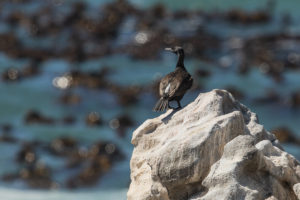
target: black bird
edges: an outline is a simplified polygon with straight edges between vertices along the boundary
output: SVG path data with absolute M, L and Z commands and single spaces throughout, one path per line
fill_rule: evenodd
M 171 72 L 161 79 L 159 87 L 159 93 L 161 98 L 160 98 L 153 109 L 153 111 L 164 111 L 167 107 L 170 108 L 169 102 L 174 100 L 177 101 L 178 107 L 176 108 L 181 108 L 180 100 L 181 100 L 188 89 L 190 89 L 193 83 L 193 79 L 189 73 L 187 71 L 184 66 L 184 51 L 182 47 L 177 46 L 172 48 L 168 48 L 164 49 L 174 53 L 177 54 L 178 58 L 177 64 L 175 70 L 176 71 Z

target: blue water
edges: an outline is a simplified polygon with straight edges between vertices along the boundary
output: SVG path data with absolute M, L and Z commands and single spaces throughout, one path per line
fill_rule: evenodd
M 52 59 L 42 63 L 40 75 L 17 82 L 0 82 L 1 97 L 0 102 L 0 124 L 11 123 L 14 127 L 13 136 L 26 141 L 38 140 L 44 142 L 50 142 L 54 139 L 61 136 L 72 136 L 85 145 L 91 144 L 98 140 L 105 141 L 110 141 L 116 144 L 124 154 L 125 158 L 115 163 L 111 170 L 101 178 L 99 182 L 93 187 L 71 191 L 64 189 L 50 191 L 29 189 L 23 182 L 6 183 L 0 182 L 0 199 L 11 200 L 29 200 L 42 199 L 46 200 L 73 199 L 125 199 L 126 194 L 130 179 L 129 161 L 133 148 L 130 143 L 132 131 L 146 119 L 156 117 L 158 114 L 151 111 L 156 99 L 149 91 L 142 94 L 138 103 L 125 107 L 118 105 L 116 96 L 104 90 L 97 90 L 81 88 L 75 88 L 71 91 L 81 95 L 84 99 L 80 104 L 64 106 L 57 101 L 64 91 L 54 87 L 52 82 L 56 77 L 64 75 L 72 69 L 77 68 L 85 72 L 97 70 L 103 67 L 108 67 L 114 72 L 108 75 L 108 79 L 115 83 L 125 86 L 138 85 L 145 87 L 150 84 L 157 78 L 173 70 L 176 58 L 168 53 L 161 51 L 159 59 L 145 61 L 141 60 L 134 60 L 125 54 L 118 53 L 99 59 L 94 59 L 74 64 L 62 59 Z M 227 68 L 219 67 L 223 60 L 230 63 L 238 60 L 238 53 L 224 47 L 224 51 L 218 55 L 214 64 L 188 57 L 185 63 L 189 71 L 193 72 L 199 68 L 208 70 L 212 74 L 209 78 L 197 79 L 204 87 L 200 92 L 205 92 L 217 88 L 225 88 L 233 85 L 245 93 L 247 97 L 241 101 L 258 115 L 261 123 L 269 130 L 275 127 L 286 126 L 300 136 L 300 109 L 291 109 L 286 102 L 271 104 L 256 104 L 253 99 L 263 96 L 268 90 L 273 89 L 282 94 L 288 94 L 299 89 L 300 83 L 300 71 L 289 71 L 284 74 L 285 82 L 279 84 L 255 67 L 245 76 L 236 76 L 236 65 L 232 64 Z M 258 34 L 279 32 L 280 15 L 289 12 L 295 20 L 289 30 L 294 33 L 300 33 L 298 8 L 299 4 L 296 0 L 277 1 L 272 22 L 266 25 L 256 25 L 245 28 L 238 25 L 230 25 L 221 21 L 209 24 L 203 23 L 208 31 L 215 33 L 226 41 L 233 36 L 243 38 Z M 134 5 L 141 8 L 146 8 L 158 3 L 164 3 L 170 10 L 199 9 L 213 12 L 235 8 L 242 8 L 248 10 L 260 9 L 265 7 L 266 1 L 251 0 L 243 1 L 232 0 L 224 2 L 220 0 L 210 1 L 186 1 L 156 0 L 130 0 Z M 24 125 L 24 116 L 29 109 L 36 109 L 47 116 L 59 119 L 67 115 L 75 116 L 77 120 L 73 125 L 56 124 L 55 126 L 49 125 Z M 5 153 L 0 155 L 0 175 L 18 170 L 14 157 L 19 148 L 19 144 L 0 143 L 0 151 Z M 48 46 L 58 46 L 64 41 L 65 35 L 61 35 L 57 38 L 33 38 L 20 27 L 16 32 L 20 38 L 24 39 L 26 45 L 39 47 Z M 113 129 L 109 126 L 109 122 L 124 112 L 135 120 L 135 125 L 129 128 L 123 138 L 119 137 Z M 133 29 L 134 19 L 128 19 L 122 24 L 119 36 L 115 42 L 115 46 L 121 46 L 132 40 L 137 32 Z M 20 68 L 30 61 L 26 59 L 18 59 L 10 58 L 2 52 L 0 56 L 0 74 L 8 67 Z M 84 124 L 85 116 L 92 111 L 99 112 L 104 121 L 104 125 L 99 127 L 89 127 Z M 65 160 L 46 154 L 39 161 L 57 169 L 64 167 Z M 38 10 L 43 3 L 40 1 L 33 4 L 8 6 L 3 15 L 11 9 L 20 9 L 29 13 Z M 53 1 L 53 5 L 61 12 L 68 12 L 68 4 L 79 0 Z M 285 149 L 300 160 L 300 149 L 298 145 L 284 144 Z M 175 30 L 180 34 L 186 34 L 194 31 L 193 22 L 183 22 L 183 28 Z M 110 0 L 96 1 L 86 0 L 93 12 Z M 183 99 L 182 104 L 186 105 L 190 102 L 199 94 L 198 90 L 189 92 Z M 55 175 L 54 179 L 59 180 L 67 176 L 69 172 L 63 171 Z M 5 32 L 11 29 L 0 21 L 0 32 Z M 131 77 L 134 71 L 135 77 Z
M 57 200 L 61 199 L 68 200 L 80 200 L 84 199 L 89 200 L 93 200 L 97 199 L 102 200 L 109 199 L 124 200 L 126 199 L 126 195 L 127 189 L 115 190 L 96 191 L 76 192 L 52 191 L 43 191 L 23 190 L 19 190 L 7 188 L 0 188 L 1 199 L 10 200 L 39 200 L 43 199 L 44 200 Z

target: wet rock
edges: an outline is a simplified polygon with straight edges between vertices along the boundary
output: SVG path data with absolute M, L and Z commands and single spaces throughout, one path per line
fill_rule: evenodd
M 290 103 L 292 107 L 299 107 L 300 105 L 300 92 L 296 92 L 292 93 L 290 100 Z
M 67 59 L 72 62 L 81 62 L 87 59 L 87 56 L 85 51 L 84 48 L 83 43 L 85 42 L 75 31 L 70 37 L 67 48 L 65 50 L 63 53 L 63 57 Z
M 15 159 L 20 165 L 20 169 L 19 171 L 5 174 L 0 178 L 4 181 L 9 182 L 19 181 L 17 182 L 24 181 L 30 188 L 44 189 L 48 189 L 57 188 L 58 184 L 52 181 L 52 173 L 50 168 L 41 162 L 39 160 L 39 156 L 37 155 L 37 151 L 40 147 L 42 143 L 36 141 L 31 142 L 24 142 L 21 147 L 17 153 Z
M 66 167 L 70 169 L 71 168 L 76 168 L 80 167 L 84 164 L 85 164 L 89 157 L 89 153 L 87 148 L 83 147 L 79 147 L 69 156 L 67 162 Z
M 52 141 L 49 148 L 50 152 L 56 155 L 61 156 L 66 156 L 70 155 L 77 150 L 78 146 L 77 142 L 74 138 L 70 137 L 61 137 Z
M 195 34 L 189 37 L 184 37 L 180 39 L 180 43 L 183 44 L 183 48 L 186 49 L 189 56 L 195 57 L 207 62 L 212 62 L 215 58 L 212 57 L 209 52 L 214 51 L 218 51 L 221 45 L 221 39 L 216 35 L 208 32 L 203 28 L 199 27 Z
M 105 78 L 108 74 L 111 71 L 107 68 L 105 67 L 101 69 L 102 70 L 91 72 L 85 73 L 77 70 L 73 70 L 69 75 L 72 81 L 71 83 L 73 87 L 80 86 L 82 86 L 90 88 L 102 88 L 106 87 L 107 83 L 106 79 Z
M 206 78 L 211 76 L 211 72 L 209 70 L 201 69 L 197 69 L 197 71 L 196 69 L 194 73 L 197 77 L 202 78 Z
M 150 60 L 159 58 L 159 54 L 162 50 L 162 46 L 164 46 L 164 38 L 171 32 L 165 28 L 156 28 L 155 25 L 156 20 L 153 18 L 147 19 L 149 18 L 145 19 L 141 18 L 137 25 L 138 32 L 135 36 L 133 43 L 124 48 L 124 52 L 127 52 L 132 58 L 137 59 Z
M 232 94 L 234 98 L 238 100 L 242 100 L 245 96 L 243 92 L 235 87 L 233 86 L 227 86 L 225 89 Z
M 88 166 L 81 171 L 75 176 L 68 179 L 66 183 L 67 187 L 72 188 L 84 187 L 91 186 L 95 185 L 99 180 L 101 175 L 108 171 L 111 167 L 111 163 L 108 157 L 104 155 L 95 157 L 89 162 Z
M 70 116 L 66 116 L 62 119 L 63 123 L 63 124 L 67 125 L 71 125 L 75 123 L 76 122 L 76 118 L 72 116 L 68 115 Z
M 35 110 L 31 110 L 27 112 L 25 116 L 24 120 L 26 124 L 48 124 L 48 125 L 56 123 L 54 122 L 56 121 L 52 118 L 44 116 L 39 112 Z
M 3 132 L 1 136 L 0 134 L 0 142 L 14 143 L 18 142 L 18 139 L 11 135 L 11 133 L 5 132 L 4 133 Z
M 19 24 L 21 20 L 25 18 L 25 14 L 19 11 L 14 11 L 10 13 L 9 13 L 7 17 L 6 16 L 5 21 L 9 24 L 13 26 L 15 26 Z
M 166 18 L 167 12 L 167 11 L 164 5 L 165 4 L 158 4 L 154 5 L 152 8 L 151 7 L 149 11 L 151 14 L 151 16 L 155 17 L 157 19 L 162 20 L 165 16 Z
M 124 158 L 124 156 L 120 150 L 115 144 L 107 142 L 103 142 L 101 141 L 97 143 L 91 146 L 91 147 L 89 150 L 89 156 L 92 157 L 105 155 L 106 156 L 112 161 L 116 161 L 120 160 Z
M 22 72 L 21 70 L 22 77 L 32 77 L 38 75 L 40 72 L 39 63 L 37 62 L 33 62 L 23 67 Z
M 119 116 L 116 118 L 112 119 L 109 123 L 110 127 L 113 129 L 115 129 L 120 137 L 124 137 L 128 128 L 134 126 L 135 124 L 134 120 L 128 115 L 124 114 L 120 116 Z
M 127 15 L 131 13 L 131 14 L 135 13 L 135 8 L 126 1 L 124 0 L 119 0 L 112 3 L 106 4 L 102 9 L 102 17 L 93 30 L 92 33 L 99 38 L 106 39 L 110 38 L 114 38 L 116 37 L 118 33 L 119 27 Z
M 117 97 L 119 103 L 123 106 L 128 106 L 138 102 L 138 100 L 139 96 L 142 91 L 142 88 L 139 86 L 135 86 L 135 85 L 127 87 L 126 86 L 122 86 L 111 83 L 109 86 L 108 85 L 110 91 L 114 93 Z
M 47 60 L 48 59 L 55 57 L 55 52 L 52 51 L 48 49 L 43 49 L 31 48 L 23 47 L 25 48 L 21 48 L 17 51 L 13 53 L 16 53 L 12 56 L 19 58 L 30 58 L 30 59 L 38 61 L 38 62 Z
M 221 39 L 215 35 L 207 32 L 204 28 L 200 27 L 194 31 L 195 32 L 186 36 L 176 35 L 167 28 L 156 25 L 157 21 L 153 19 L 154 22 L 141 18 L 136 27 L 137 31 L 138 31 L 132 44 L 128 45 L 125 50 L 132 58 L 139 59 L 155 59 L 159 58 L 163 46 L 183 46 L 187 55 L 198 58 L 208 61 L 212 62 L 215 58 L 211 58 L 210 51 L 218 51 L 221 44 Z
M 38 158 L 37 157 L 37 156 L 34 144 L 32 143 L 25 143 L 21 148 L 18 153 L 17 152 L 16 158 L 19 163 L 24 163 L 30 165 L 36 162 Z
M 9 68 L 2 73 L 2 80 L 5 81 L 9 82 L 10 81 L 18 81 L 24 78 L 26 78 L 31 77 L 36 75 L 40 72 L 39 69 L 38 65 L 33 64 L 29 64 L 29 65 L 24 66 L 21 70 L 16 68 Z
M 115 144 L 100 141 L 89 148 L 88 154 L 84 154 L 84 156 L 77 155 L 76 159 L 70 160 L 68 167 L 80 166 L 84 165 L 85 167 L 77 174 L 69 178 L 66 182 L 66 186 L 69 188 L 87 187 L 92 186 L 98 183 L 101 177 L 105 173 L 110 170 L 114 162 L 119 161 L 123 159 L 123 155 L 120 151 Z
M 19 173 L 21 179 L 25 181 L 29 186 L 33 188 L 44 189 L 51 189 L 57 188 L 58 185 L 51 179 L 51 169 L 45 165 L 40 163 L 38 163 L 22 169 L 21 169 Z
M 252 38 L 246 40 L 243 50 L 244 58 L 245 59 L 243 63 L 249 66 L 257 66 L 261 72 L 266 74 L 270 76 L 277 82 L 284 82 L 283 76 L 282 76 L 286 69 L 295 69 L 299 68 L 299 61 L 297 53 L 292 55 L 290 52 L 294 48 L 288 43 L 291 41 L 299 41 L 299 38 L 300 37 L 283 33 L 281 34 L 268 34 L 259 36 Z
M 18 69 L 12 68 L 10 68 L 8 69 L 2 73 L 2 80 L 5 81 L 17 81 L 21 79 L 20 71 Z
M 183 10 L 176 10 L 178 11 L 174 11 L 173 16 L 173 18 L 177 20 L 184 19 L 188 18 L 190 15 L 191 11 Z
M 265 95 L 266 96 L 256 98 L 255 97 L 254 102 L 259 103 L 265 104 L 268 103 L 277 103 L 281 101 L 281 98 L 279 94 L 275 91 L 271 89 L 267 91 Z
M 11 33 L 4 33 L 0 34 L 0 50 L 7 53 L 7 54 L 11 56 L 15 56 L 16 55 L 18 50 L 21 45 L 21 43 L 19 39 L 17 38 L 13 32 L 9 32 Z
M 274 129 L 270 131 L 275 135 L 278 140 L 283 143 L 291 143 L 300 145 L 300 138 L 297 138 L 295 134 L 296 133 L 293 133 L 288 127 L 284 127 L 284 126 L 282 127 L 274 128 Z
M 85 121 L 88 126 L 99 126 L 103 124 L 103 120 L 101 118 L 99 113 L 94 111 L 92 112 L 90 112 L 86 117 Z
M 68 16 L 65 17 L 64 20 L 63 24 L 66 26 L 70 26 L 74 24 L 78 21 L 83 17 L 83 14 L 86 9 L 87 5 L 86 6 L 85 2 L 77 2 L 72 5 L 71 11 Z
M 77 94 L 71 93 L 66 93 L 62 95 L 59 100 L 62 104 L 71 105 L 75 105 L 79 104 L 82 100 L 81 96 Z
M 3 174 L 5 175 L 1 176 L 1 180 L 7 182 L 11 182 L 17 180 L 19 177 L 19 175 L 14 173 L 9 173 L 7 174 Z
M 245 24 L 260 23 L 264 23 L 269 22 L 271 17 L 270 17 L 268 13 L 264 11 L 258 11 L 251 13 L 247 13 L 246 11 L 238 10 L 230 10 L 227 15 L 228 21 L 232 22 Z

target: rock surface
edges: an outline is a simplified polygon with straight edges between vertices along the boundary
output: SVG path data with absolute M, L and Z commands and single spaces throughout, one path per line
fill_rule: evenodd
M 270 199 L 277 200 L 295 200 L 300 199 L 300 166 L 298 161 L 291 155 L 283 151 L 275 136 L 259 125 L 257 115 L 235 100 L 229 92 L 222 90 L 214 90 L 207 93 L 200 94 L 195 100 L 184 108 L 176 111 L 170 110 L 156 118 L 145 121 L 133 134 L 132 141 L 134 149 L 130 164 L 131 170 L 131 183 L 127 196 L 129 200 L 182 200 L 186 199 L 195 200 L 240 200 L 244 199 L 251 200 Z

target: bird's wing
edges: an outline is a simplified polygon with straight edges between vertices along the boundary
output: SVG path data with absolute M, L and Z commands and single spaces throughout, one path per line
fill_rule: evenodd
M 161 79 L 159 88 L 159 92 L 160 96 L 168 96 L 169 92 L 171 88 L 171 84 L 173 81 L 174 77 L 174 73 L 169 73 L 171 74 L 168 74 L 164 77 Z
M 183 82 L 185 77 L 180 76 L 176 76 L 176 73 L 170 73 L 163 78 L 160 83 L 160 96 L 162 96 L 169 97 L 169 98 L 174 96 L 179 88 L 180 88 L 181 83 Z
M 174 95 L 178 92 L 177 91 L 179 88 L 182 81 L 178 81 L 178 80 L 176 81 L 172 81 L 170 84 L 170 88 L 168 92 L 168 97 L 170 97 L 170 98 L 177 95 Z
M 193 78 L 187 73 L 183 80 L 181 81 L 186 83 L 184 84 L 180 84 L 179 88 L 177 88 L 176 92 L 176 96 L 179 96 L 184 95 L 185 92 L 192 87 L 193 83 Z

